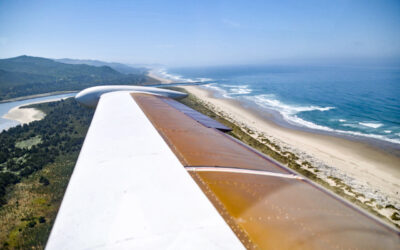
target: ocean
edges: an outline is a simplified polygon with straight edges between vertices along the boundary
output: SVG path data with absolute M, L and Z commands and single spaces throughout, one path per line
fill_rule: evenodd
M 156 73 L 163 77 L 178 81 L 201 81 L 208 83 L 201 87 L 214 91 L 217 97 L 236 99 L 242 102 L 246 106 L 256 109 L 264 113 L 281 125 L 309 131 L 332 134 L 357 139 L 367 139 L 377 142 L 385 142 L 398 148 L 400 144 L 400 67 L 344 66 L 278 66 L 252 65 L 250 66 L 238 66 L 159 69 Z

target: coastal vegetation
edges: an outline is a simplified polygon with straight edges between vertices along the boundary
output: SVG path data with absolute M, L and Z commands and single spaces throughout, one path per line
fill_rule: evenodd
M 94 111 L 80 106 L 71 98 L 63 101 L 31 105 L 33 107 L 42 110 L 46 115 L 44 119 L 25 125 L 15 127 L 0 133 L 0 248 L 9 249 L 43 249 L 53 224 L 79 153 Z
M 0 101 L 3 100 L 17 97 L 45 93 L 59 91 L 77 91 L 91 86 L 111 84 L 132 85 L 140 85 L 155 81 L 146 76 L 146 72 L 142 69 L 136 69 L 131 68 L 131 71 L 126 70 L 128 67 L 123 68 L 126 72 L 134 72 L 132 73 L 122 73 L 109 66 L 93 66 L 85 64 L 70 64 L 58 62 L 54 60 L 38 57 L 21 56 L 13 58 L 5 59 L 0 59 Z M 115 66 L 119 69 L 122 67 L 119 63 Z

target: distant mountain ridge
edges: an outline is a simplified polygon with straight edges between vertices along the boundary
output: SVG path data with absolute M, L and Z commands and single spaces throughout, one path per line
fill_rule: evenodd
M 107 65 L 94 66 L 86 64 L 79 64 L 63 63 L 50 59 L 38 57 L 23 56 L 5 59 L 0 59 L 0 100 L 16 97 L 56 91 L 73 90 L 80 90 L 84 88 L 96 85 L 117 84 L 142 85 L 150 80 L 146 75 L 146 71 L 142 69 L 136 69 L 137 74 L 129 73 L 122 73 Z M 116 67 L 124 67 L 116 63 L 110 63 Z M 135 72 L 134 68 L 129 67 L 130 72 Z M 103 62 L 96 61 L 101 64 Z M 75 60 L 67 59 L 73 61 Z
M 96 60 L 92 60 L 74 59 L 65 58 L 61 59 L 55 59 L 55 61 L 68 64 L 83 64 L 100 67 L 101 66 L 107 66 L 121 73 L 126 74 L 142 74 L 148 71 L 147 70 L 147 69 L 142 67 L 138 68 L 136 68 L 129 66 L 125 64 L 113 62 L 107 62 Z
M 70 77 L 90 74 L 106 76 L 120 76 L 121 74 L 110 67 L 107 66 L 95 67 L 84 64 L 80 65 L 76 65 L 68 64 L 57 62 L 51 59 L 38 57 L 22 56 L 6 59 L 0 59 L 0 69 L 7 71 L 16 72 L 21 72 L 31 74 L 45 75 L 49 76 L 62 77 Z

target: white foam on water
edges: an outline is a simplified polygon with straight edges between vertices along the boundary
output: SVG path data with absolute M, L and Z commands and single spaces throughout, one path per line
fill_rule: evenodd
M 220 86 L 227 88 L 228 88 L 228 95 L 244 95 L 249 94 L 253 91 L 251 90 L 253 89 L 249 88 L 249 85 L 231 85 L 223 84 Z
M 355 128 L 360 129 L 364 128 L 361 126 L 362 125 L 351 123 L 346 123 L 344 124 L 343 125 L 343 126 Z
M 334 107 L 321 107 L 312 105 L 308 106 L 295 105 L 291 105 L 283 103 L 277 99 L 274 95 L 270 94 L 264 94 L 262 95 L 254 96 L 245 98 L 248 100 L 253 101 L 260 106 L 266 108 L 275 110 L 279 112 L 282 116 L 288 123 L 303 127 L 324 131 L 357 136 L 377 139 L 386 141 L 397 144 L 400 144 L 400 140 L 398 139 L 389 138 L 385 136 L 376 134 L 367 134 L 355 131 L 349 131 L 343 130 L 333 129 L 329 127 L 316 124 L 312 122 L 304 120 L 296 115 L 301 112 L 318 111 L 322 112 L 334 109 Z M 352 124 L 348 123 L 342 125 L 345 126 L 361 129 L 363 125 L 364 126 L 375 128 L 383 127 L 383 124 L 373 123 L 361 123 L 356 124 Z M 347 120 L 341 119 L 340 122 L 344 122 Z M 396 135 L 400 136 L 400 133 Z
M 366 122 L 359 122 L 359 124 L 366 127 L 375 128 L 375 129 L 380 127 L 384 125 L 380 123 Z
M 335 131 L 335 130 L 325 126 L 318 125 L 312 122 L 307 121 L 298 117 L 299 116 L 291 116 L 283 115 L 284 119 L 290 123 L 294 123 L 296 125 L 300 125 L 304 127 L 320 130 L 328 131 L 331 132 Z
M 212 79 L 210 78 L 203 78 L 205 77 L 196 78 L 190 79 L 192 78 L 186 78 L 180 75 L 176 74 L 172 74 L 168 72 L 167 71 L 166 69 L 162 68 L 161 69 L 153 70 L 152 72 L 156 75 L 158 75 L 163 78 L 174 81 L 175 82 L 190 82 L 188 83 L 195 82 L 203 82 L 212 81 Z
M 375 139 L 382 140 L 397 144 L 400 144 L 400 140 L 398 139 L 389 138 L 385 136 L 376 134 L 367 134 L 355 131 L 338 130 L 334 129 L 324 126 L 318 125 L 314 123 L 307 121 L 304 120 L 296 116 L 292 117 L 288 117 L 290 118 L 284 116 L 285 120 L 286 120 L 290 123 L 295 121 L 296 125 L 300 125 L 309 128 L 319 130 L 330 132 L 336 132 L 334 133 L 344 134 L 363 137 L 371 138 Z M 360 127 L 354 124 L 344 124 L 348 126 L 354 128 L 358 128 Z M 396 135 L 400 136 L 400 133 Z
M 216 94 L 221 96 L 225 98 L 232 99 L 232 98 L 228 93 L 227 91 L 219 87 L 214 83 L 210 84 L 208 84 L 202 85 L 203 88 L 210 89 L 216 92 Z
M 253 100 L 259 105 L 263 107 L 270 108 L 279 111 L 279 112 L 288 116 L 291 116 L 301 112 L 316 111 L 326 111 L 334 109 L 334 107 L 321 107 L 312 105 L 308 106 L 293 105 L 287 104 L 284 103 L 280 101 L 273 95 L 269 94 L 270 95 L 262 94 L 264 95 L 259 95 L 250 97 L 247 99 Z
M 371 138 L 387 141 L 396 144 L 400 144 L 400 140 L 398 139 L 389 138 L 382 135 L 374 134 L 366 134 L 359 132 L 351 131 L 335 130 L 335 132 L 346 134 L 354 135 L 359 136 Z

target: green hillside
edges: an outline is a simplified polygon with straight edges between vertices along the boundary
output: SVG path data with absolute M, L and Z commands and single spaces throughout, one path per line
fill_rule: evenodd
M 144 73 L 132 74 L 124 74 L 117 71 L 108 66 L 102 66 L 98 67 L 84 64 L 68 64 L 59 62 L 49 59 L 37 57 L 23 56 L 12 58 L 0 59 L 0 100 L 23 96 L 56 91 L 75 90 L 80 90 L 84 88 L 97 85 L 114 84 L 124 84 L 139 85 L 145 83 L 148 79 Z

